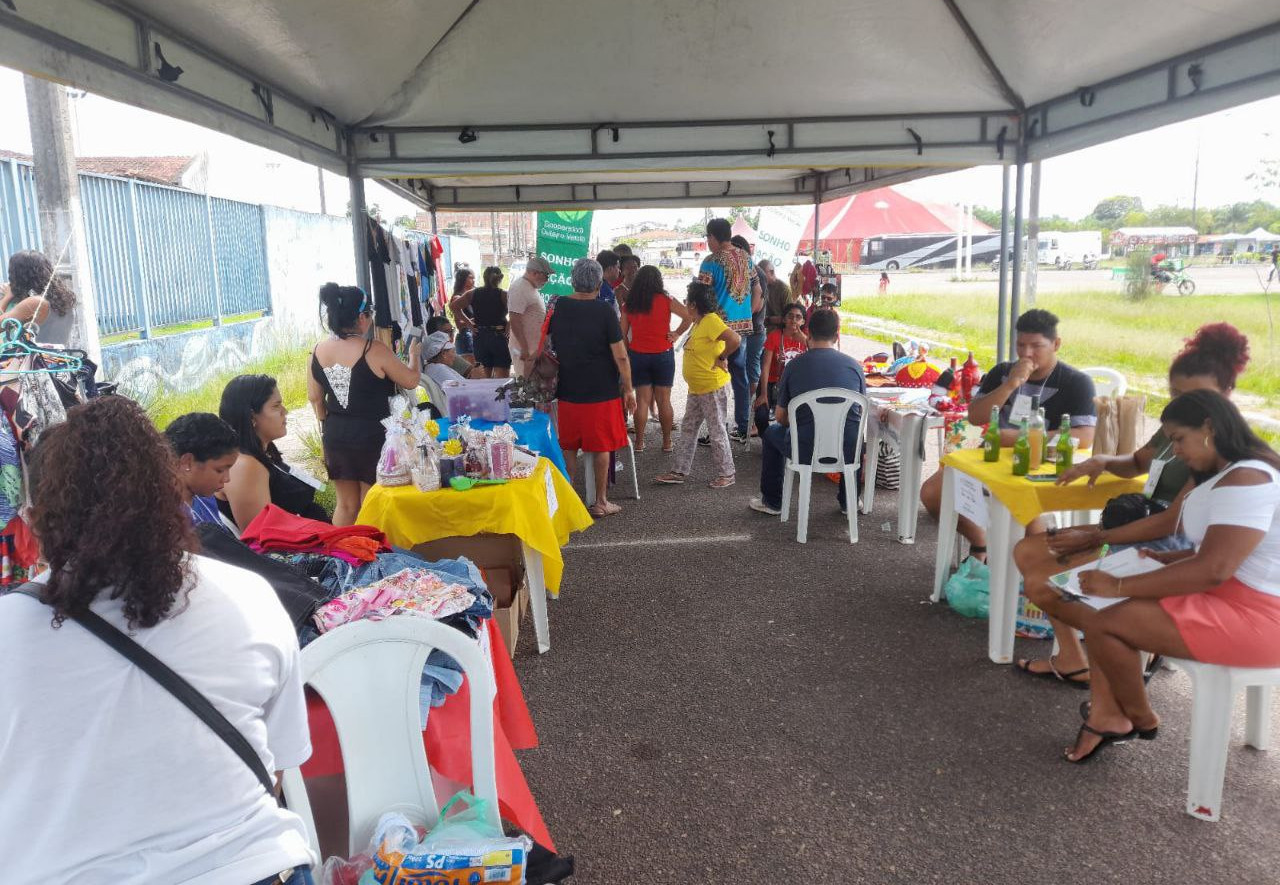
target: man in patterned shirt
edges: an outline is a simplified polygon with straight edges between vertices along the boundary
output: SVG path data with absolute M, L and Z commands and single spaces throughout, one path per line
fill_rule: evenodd
M 706 238 L 711 253 L 700 265 L 698 280 L 712 287 L 717 303 L 717 311 L 728 327 L 741 335 L 750 335 L 753 326 L 752 313 L 762 302 L 762 291 L 747 253 L 732 243 L 732 226 L 726 218 L 714 218 L 706 224 Z M 730 436 L 736 441 L 743 442 L 747 440 L 751 401 L 744 349 L 740 348 L 729 358 L 729 370 L 733 387 L 735 428 Z

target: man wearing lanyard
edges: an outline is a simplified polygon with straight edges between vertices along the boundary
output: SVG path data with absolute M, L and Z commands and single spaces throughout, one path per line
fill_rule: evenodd
M 1079 448 L 1089 448 L 1092 444 L 1096 422 L 1093 381 L 1089 376 L 1059 360 L 1058 318 L 1047 310 L 1033 309 L 1021 315 L 1015 325 L 1017 362 L 1000 363 L 987 373 L 969 406 L 968 421 L 975 426 L 988 424 L 991 408 L 998 408 L 1002 448 L 1012 446 L 1016 440 L 1022 420 L 1031 416 L 1032 397 L 1037 397 L 1046 414 L 1045 426 L 1050 432 L 1060 426 L 1062 415 L 1069 415 L 1071 434 Z M 958 530 L 970 543 L 970 553 L 986 561 L 986 530 L 962 516 L 958 519 Z M 942 472 L 942 467 L 922 485 L 921 500 L 930 514 L 937 518 L 941 508 Z M 1043 531 L 1037 520 L 1027 527 L 1031 534 Z

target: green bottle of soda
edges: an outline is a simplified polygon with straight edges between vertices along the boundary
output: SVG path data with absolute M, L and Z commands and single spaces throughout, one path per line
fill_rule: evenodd
M 1012 474 L 1016 476 L 1025 476 L 1029 474 L 1031 459 L 1031 445 L 1029 435 L 1029 420 L 1025 417 L 1021 423 L 1020 432 L 1013 447 Z
M 1075 448 L 1074 441 L 1070 434 L 1069 416 L 1064 414 L 1062 417 L 1056 447 L 1056 459 L 1055 468 L 1056 474 L 1060 475 L 1072 467 Z
M 999 421 L 999 408 L 993 406 L 988 427 L 983 436 L 984 462 L 997 462 L 1000 456 L 1001 440 Z

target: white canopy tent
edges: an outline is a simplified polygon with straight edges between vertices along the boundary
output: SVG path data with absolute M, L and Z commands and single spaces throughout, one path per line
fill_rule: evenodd
M 354 206 L 363 206 L 362 177 L 382 178 L 424 206 L 475 210 L 800 203 L 977 164 L 1022 164 L 1280 92 L 1280 8 L 1253 0 L 1129 0 L 1123 4 L 1094 0 L 802 0 L 796 3 L 653 0 L 647 3 L 493 0 L 82 0 L 0 0 L 0 63 L 199 123 L 352 176 Z

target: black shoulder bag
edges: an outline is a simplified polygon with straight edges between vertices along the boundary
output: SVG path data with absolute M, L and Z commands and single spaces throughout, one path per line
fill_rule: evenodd
M 107 644 L 150 676 L 213 730 L 226 744 L 253 772 L 269 795 L 275 800 L 276 794 L 274 781 L 261 758 L 244 736 L 210 701 L 182 677 L 123 632 L 91 610 L 87 610 L 82 614 L 68 617 Z M 40 584 L 29 582 L 13 588 L 10 592 L 21 593 L 42 602 Z

